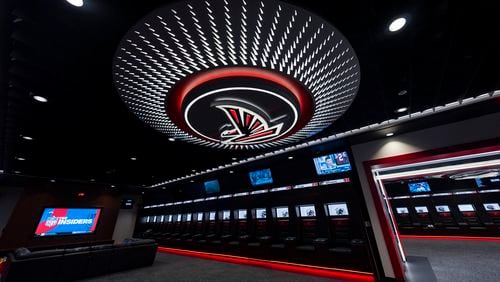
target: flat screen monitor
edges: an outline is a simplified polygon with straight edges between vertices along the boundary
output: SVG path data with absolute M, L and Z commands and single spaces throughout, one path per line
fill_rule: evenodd
M 481 178 L 475 178 L 476 186 L 479 188 L 487 186 L 483 183 L 483 182 Z
M 483 203 L 484 209 L 487 211 L 500 211 L 500 205 L 497 203 Z
M 186 217 L 186 221 L 190 222 L 192 219 L 192 214 L 190 213 L 188 213 Z
M 203 213 L 198 213 L 197 216 L 197 221 L 202 221 L 203 219 Z
M 266 219 L 267 217 L 267 212 L 265 208 L 258 208 L 254 211 L 256 211 L 256 218 L 259 219 Z
M 471 204 L 460 204 L 459 206 L 458 204 L 459 211 L 464 212 L 470 212 L 475 211 L 475 209 L 473 205 Z
M 409 211 L 407 207 L 397 207 L 396 210 L 397 214 L 409 214 Z
M 347 153 L 348 152 L 344 152 L 336 153 L 323 156 L 317 157 L 313 159 L 315 165 L 316 171 L 318 175 L 324 175 L 338 173 L 352 170 Z
M 218 180 L 212 180 L 204 182 L 205 191 L 207 194 L 220 192 L 220 188 Z
M 422 182 L 408 183 L 409 189 L 411 193 L 417 193 L 426 192 L 430 192 L 431 190 L 429 184 L 426 182 L 424 181 Z
M 223 215 L 222 219 L 225 220 L 230 220 L 230 212 L 229 210 L 225 210 L 224 212 L 223 210 Z
M 238 219 L 247 219 L 247 210 L 245 209 L 242 209 L 238 210 L 237 215 L 238 213 Z
M 422 213 L 428 213 L 428 208 L 425 206 L 416 206 L 415 209 L 416 212 L 421 214 Z
M 277 207 L 276 210 L 276 217 L 279 218 L 288 218 L 289 216 L 289 212 L 288 207 Z
M 210 221 L 214 221 L 216 216 L 216 212 L 214 211 L 215 212 L 210 212 L 209 215 L 209 219 Z
M 340 203 L 336 203 L 328 204 L 328 212 L 329 216 L 348 216 L 349 214 L 348 208 L 346 203 L 344 202 L 338 202 Z
M 36 229 L 35 236 L 39 237 L 84 234 L 94 234 L 99 218 L 101 212 L 101 208 L 45 208 L 42 214 Z
M 132 209 L 134 205 L 134 200 L 132 199 L 122 199 L 121 202 L 121 209 Z
M 316 217 L 316 213 L 315 206 L 313 205 L 303 205 L 299 206 L 299 216 L 302 217 Z
M 450 212 L 449 206 L 447 205 L 437 205 L 439 206 L 435 206 L 436 211 L 441 213 L 444 212 Z
M 270 169 L 264 169 L 262 170 L 261 170 L 249 172 L 249 176 L 252 186 L 256 186 L 260 185 L 269 184 L 273 183 L 273 180 Z

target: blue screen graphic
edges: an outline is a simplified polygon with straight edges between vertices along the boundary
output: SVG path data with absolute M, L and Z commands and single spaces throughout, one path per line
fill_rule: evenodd
M 430 192 L 431 190 L 429 184 L 426 182 L 418 182 L 414 183 L 410 183 L 408 184 L 410 192 L 415 193 L 426 192 Z
M 255 186 L 260 185 L 269 184 L 273 183 L 273 180 L 270 169 L 264 169 L 262 170 L 254 171 L 249 173 L 250 180 L 252 185 Z
M 204 182 L 205 190 L 206 193 L 215 193 L 220 192 L 220 188 L 218 180 L 210 180 L 212 181 L 208 181 Z
M 324 175 L 331 174 L 348 171 L 352 170 L 347 153 L 348 152 L 339 152 L 341 153 L 336 153 L 315 158 L 314 159 L 315 166 L 318 175 Z
M 101 210 L 100 208 L 45 208 L 41 217 L 35 233 L 36 236 L 54 236 L 63 235 L 86 234 L 94 233 L 99 217 Z

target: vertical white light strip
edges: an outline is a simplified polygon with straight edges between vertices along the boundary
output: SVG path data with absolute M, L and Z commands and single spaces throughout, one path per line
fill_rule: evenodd
M 392 212 L 391 206 L 389 202 L 385 188 L 382 182 L 378 178 L 378 172 L 372 170 L 372 176 L 376 184 L 381 196 L 382 196 L 383 206 L 385 210 L 388 214 L 388 219 L 391 226 L 391 232 L 393 232 L 394 238 L 395 236 L 397 246 L 402 260 L 405 262 L 407 261 L 406 256 L 403 249 L 399 235 L 396 223 L 394 216 Z
M 246 65 L 248 64 L 248 60 L 247 53 L 248 55 L 247 48 L 248 43 L 247 36 L 247 4 L 245 0 L 242 0 L 241 24 L 240 29 L 241 27 L 240 44 L 240 59 L 242 64 Z
M 263 17 L 264 12 L 263 7 L 264 9 L 264 4 L 261 0 L 257 19 L 256 28 L 252 44 L 251 52 L 250 56 L 252 63 L 254 66 L 258 66 L 258 57 L 259 47 L 261 40 L 261 32 Z
M 224 53 L 222 43 L 220 40 L 220 38 L 218 30 L 216 26 L 215 19 L 213 15 L 213 11 L 212 11 L 210 3 L 207 1 L 205 1 L 206 7 L 206 9 L 208 13 L 210 28 L 211 28 L 214 41 L 214 42 L 216 46 L 216 50 L 218 57 L 220 61 L 223 65 L 228 65 L 227 61 L 226 60 L 226 56 Z
M 224 8 L 225 23 L 227 38 L 227 43 L 229 47 L 229 55 L 230 59 L 234 65 L 237 65 L 237 60 L 235 48 L 235 44 L 233 35 L 233 31 L 231 27 L 231 19 L 229 13 L 230 11 L 228 5 L 228 1 L 224 0 L 224 5 L 223 10 Z

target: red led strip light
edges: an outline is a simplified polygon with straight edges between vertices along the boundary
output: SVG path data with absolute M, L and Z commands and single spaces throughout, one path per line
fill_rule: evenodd
M 284 262 L 266 260 L 244 257 L 211 253 L 202 252 L 179 249 L 163 247 L 159 247 L 157 251 L 161 252 L 194 257 L 232 263 L 255 266 L 267 268 L 275 270 L 291 272 L 302 274 L 318 276 L 334 279 L 340 279 L 350 281 L 376 281 L 372 273 L 334 268 L 322 267 Z

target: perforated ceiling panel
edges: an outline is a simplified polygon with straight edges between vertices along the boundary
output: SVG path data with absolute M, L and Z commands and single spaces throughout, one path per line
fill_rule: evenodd
M 121 42 L 115 55 L 113 72 L 115 85 L 122 98 L 131 110 L 148 124 L 171 137 L 206 146 L 231 149 L 254 149 L 288 144 L 312 136 L 330 125 L 347 110 L 356 95 L 359 84 L 359 68 L 356 56 L 347 40 L 331 25 L 313 14 L 291 5 L 276 1 L 266 1 L 223 0 L 219 1 L 186 1 L 163 7 L 152 12 L 130 29 Z

